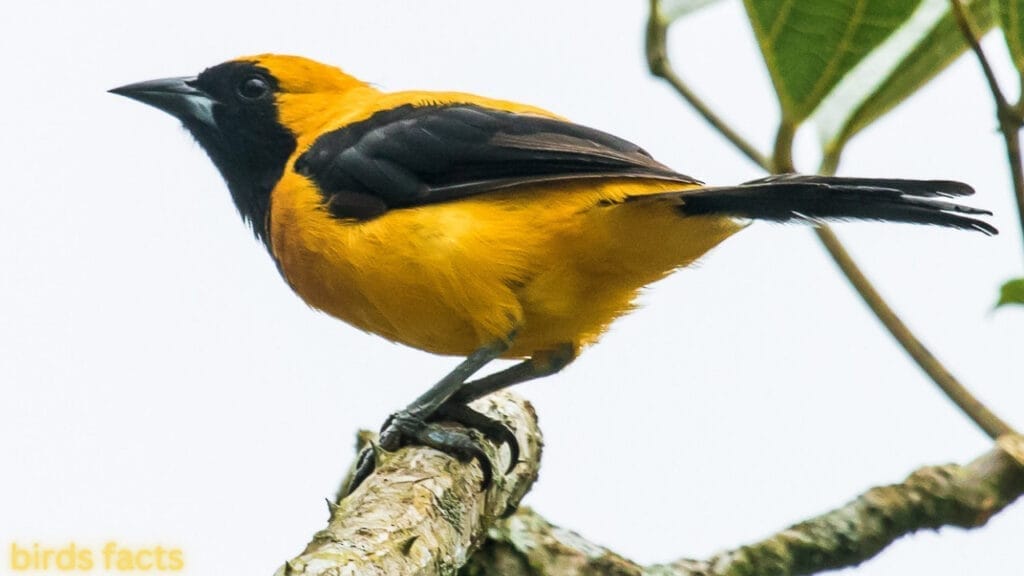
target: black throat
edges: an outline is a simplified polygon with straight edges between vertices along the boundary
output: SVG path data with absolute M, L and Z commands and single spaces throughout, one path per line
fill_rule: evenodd
M 231 122 L 229 118 L 217 118 L 219 131 L 206 125 L 187 121 L 185 125 L 205 150 L 224 178 L 236 207 L 257 238 L 270 248 L 269 227 L 269 214 L 272 190 L 283 173 L 287 162 L 296 148 L 296 140 L 293 134 L 277 123 L 275 118 L 272 126 L 268 123 L 259 129 L 259 138 L 254 141 L 238 142 L 224 135 L 236 133 L 236 128 L 221 125 L 225 121 Z
M 275 97 L 278 88 L 277 81 L 264 69 L 250 62 L 235 61 L 216 66 L 205 71 L 196 78 L 194 85 L 212 99 L 212 124 L 208 119 L 188 117 L 182 119 L 184 124 L 206 151 L 224 178 L 237 208 L 256 236 L 270 249 L 269 216 L 272 192 L 297 145 L 296 136 L 280 122 Z M 268 89 L 263 97 L 246 99 L 240 96 L 237 87 L 251 77 L 257 77 L 266 83 Z

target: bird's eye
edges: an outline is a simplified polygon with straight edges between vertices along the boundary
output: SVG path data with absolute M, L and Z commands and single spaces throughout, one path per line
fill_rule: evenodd
M 238 94 L 244 99 L 249 100 L 257 100 L 264 97 L 270 92 L 270 88 L 266 80 L 258 76 L 252 76 L 245 79 L 238 85 L 237 90 Z

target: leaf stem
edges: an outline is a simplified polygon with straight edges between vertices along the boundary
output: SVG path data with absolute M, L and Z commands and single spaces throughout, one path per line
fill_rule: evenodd
M 777 132 L 774 146 L 770 172 L 775 174 L 790 173 L 797 172 L 792 157 L 793 142 L 796 130 L 796 124 L 783 117 Z
M 1022 160 L 1020 140 L 1020 131 L 1024 123 L 1024 75 L 1019 72 L 1022 92 L 1017 104 L 1011 104 L 1000 87 L 992 67 L 980 44 L 978 32 L 961 0 L 950 0 L 952 11 L 959 27 L 965 39 L 977 58 L 984 74 L 995 102 L 998 122 L 1005 143 L 1015 196 L 1021 233 L 1024 239 L 1024 168 L 1022 168 Z
M 647 62 L 652 75 L 666 80 L 686 102 L 690 104 L 705 120 L 752 162 L 767 171 L 771 168 L 770 160 L 753 145 L 733 129 L 700 98 L 678 75 L 673 68 L 667 54 L 667 28 L 669 23 L 663 19 L 660 10 L 659 0 L 650 0 L 650 13 L 647 26 L 646 43 Z

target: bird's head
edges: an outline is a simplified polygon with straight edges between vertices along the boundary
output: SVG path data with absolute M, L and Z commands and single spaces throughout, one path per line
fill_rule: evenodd
M 264 54 L 236 59 L 206 69 L 196 76 L 167 78 L 136 83 L 114 88 L 111 92 L 148 104 L 178 118 L 206 151 L 222 174 L 243 217 L 252 224 L 257 236 L 264 238 L 264 225 L 271 189 L 281 174 L 303 135 L 314 134 L 336 110 L 346 94 L 359 89 L 372 90 L 364 83 L 336 68 L 303 57 Z

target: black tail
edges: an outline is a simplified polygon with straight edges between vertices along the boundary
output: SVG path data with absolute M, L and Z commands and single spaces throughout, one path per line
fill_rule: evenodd
M 972 195 L 975 191 L 967 184 L 953 181 L 856 178 L 787 174 L 761 179 L 730 187 L 711 187 L 677 193 L 682 203 L 679 210 L 688 215 L 705 215 L 716 214 L 777 221 L 799 220 L 854 219 L 879 220 L 938 225 L 962 229 L 974 229 L 991 236 L 999 233 L 992 225 L 967 215 L 990 215 L 990 212 L 939 199 Z

